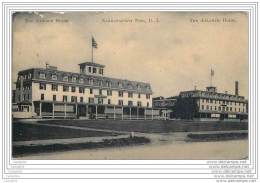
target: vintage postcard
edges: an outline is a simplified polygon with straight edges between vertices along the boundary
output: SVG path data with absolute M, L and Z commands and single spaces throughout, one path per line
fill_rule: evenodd
M 13 11 L 10 18 L 12 43 L 11 58 L 10 87 L 12 93 L 10 119 L 11 152 L 10 157 L 13 161 L 46 160 L 63 160 L 67 162 L 78 160 L 102 160 L 106 163 L 112 160 L 145 161 L 152 160 L 172 161 L 176 160 L 211 161 L 217 160 L 225 162 L 232 160 L 238 163 L 249 162 L 251 156 L 250 143 L 250 112 L 250 63 L 251 46 L 250 48 L 251 13 L 243 10 L 208 11 L 140 10 L 133 11 L 101 10 L 42 10 Z

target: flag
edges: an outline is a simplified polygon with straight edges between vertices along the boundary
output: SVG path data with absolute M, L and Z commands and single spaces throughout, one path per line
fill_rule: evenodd
M 93 36 L 92 39 L 92 46 L 93 48 L 97 48 L 97 43 L 94 38 Z
M 214 71 L 215 70 L 211 69 L 211 76 L 214 76 Z

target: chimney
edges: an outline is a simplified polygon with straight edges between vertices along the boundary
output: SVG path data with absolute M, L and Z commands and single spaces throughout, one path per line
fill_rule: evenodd
M 239 94 L 239 82 L 237 81 L 235 81 L 235 95 L 238 96 Z

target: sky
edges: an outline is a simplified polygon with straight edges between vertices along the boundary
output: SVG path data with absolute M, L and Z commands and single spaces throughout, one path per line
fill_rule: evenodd
M 93 35 L 99 47 L 94 50 L 94 58 L 95 62 L 105 65 L 105 75 L 109 77 L 147 82 L 151 84 L 155 96 L 162 96 L 166 97 L 178 95 L 180 91 L 184 91 L 196 89 L 203 90 L 210 85 L 210 70 L 214 69 L 214 75 L 212 79 L 212 84 L 217 87 L 218 91 L 234 94 L 235 80 L 239 80 L 240 95 L 248 97 L 248 15 L 243 12 L 136 12 L 110 12 L 20 12 L 13 14 L 13 48 L 12 83 L 16 81 L 18 71 L 35 67 L 45 68 L 45 63 L 55 66 L 60 70 L 72 72 L 79 72 L 78 64 L 91 60 L 91 39 Z

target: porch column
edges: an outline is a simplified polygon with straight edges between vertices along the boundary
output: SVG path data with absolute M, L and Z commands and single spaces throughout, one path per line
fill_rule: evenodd
M 114 121 L 116 119 L 115 110 L 115 105 L 114 108 Z
M 42 116 L 42 103 L 40 101 L 39 110 L 39 114 L 41 118 Z
M 75 104 L 75 111 L 76 117 L 77 119 L 78 108 L 78 104 Z
M 98 118 L 97 114 L 98 116 L 98 108 L 97 107 L 99 106 L 95 105 L 96 109 L 96 119 L 98 119 L 97 116 Z
M 88 105 L 86 105 L 86 118 L 88 118 Z
M 152 121 L 153 119 L 153 107 L 152 109 Z
M 66 118 L 66 103 L 64 103 L 64 118 Z
M 123 119 L 123 107 L 121 107 L 122 113 L 122 121 Z
M 130 108 L 130 121 L 131 119 L 131 106 Z
M 52 118 L 54 118 L 54 105 L 55 107 L 54 103 L 54 101 L 52 106 L 53 106 L 52 114 Z

